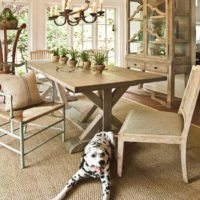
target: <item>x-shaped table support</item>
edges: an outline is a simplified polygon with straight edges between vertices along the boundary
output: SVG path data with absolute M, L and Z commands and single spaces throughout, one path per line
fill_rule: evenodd
M 83 150 L 83 149 L 93 136 L 94 134 L 100 130 L 105 131 L 109 131 L 111 130 L 111 126 L 114 125 L 119 130 L 122 124 L 113 114 L 112 116 L 112 109 L 113 107 L 118 101 L 128 88 L 129 87 L 121 87 L 119 88 L 106 88 L 100 91 L 100 95 L 98 95 L 92 91 L 82 91 L 83 94 L 91 100 L 94 104 L 91 109 L 86 112 L 80 117 L 79 121 L 84 122 L 86 122 L 98 107 L 100 111 L 99 113 L 92 121 L 79 137 L 76 137 L 71 139 L 66 142 L 66 146 L 67 150 L 71 153 L 75 153 Z

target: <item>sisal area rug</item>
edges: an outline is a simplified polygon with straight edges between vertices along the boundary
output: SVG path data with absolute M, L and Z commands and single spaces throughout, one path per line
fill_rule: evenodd
M 191 183 L 186 185 L 182 179 L 179 147 L 175 145 L 153 144 L 126 143 L 125 147 L 125 154 L 123 178 L 118 178 L 116 171 L 116 162 L 112 161 L 111 172 L 112 187 L 111 190 L 111 200 L 200 200 L 200 127 L 192 126 L 189 134 L 187 154 L 188 172 Z M 65 150 L 65 144 L 61 142 L 61 136 L 43 146 L 37 150 L 29 154 L 25 159 L 26 168 L 21 171 L 19 156 L 12 152 L 0 146 L 0 200 L 48 200 L 54 197 L 65 185 L 69 179 L 78 169 L 82 153 L 70 154 Z M 73 200 L 100 200 L 102 197 L 102 188 L 99 180 L 95 180 L 90 178 L 79 183 L 66 197 L 66 199 Z M 129 110 L 135 108 L 152 109 L 125 99 L 121 99 L 116 105 L 113 112 L 122 122 Z M 73 124 L 67 121 L 66 128 L 66 133 L 67 139 L 81 133 Z M 48 131 L 43 134 L 34 138 L 31 143 L 27 141 L 26 146 L 30 147 L 35 143 L 39 143 L 48 135 L 52 134 L 54 131 Z M 90 104 L 84 99 L 81 101 L 72 103 L 83 110 L 88 108 Z M 18 145 L 15 141 L 4 137 L 3 140 L 14 146 Z M 46 116 L 42 121 L 45 123 L 50 120 Z

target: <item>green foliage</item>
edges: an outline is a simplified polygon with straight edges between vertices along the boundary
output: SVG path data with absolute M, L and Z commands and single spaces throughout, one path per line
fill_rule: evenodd
M 89 61 L 89 57 L 90 57 L 88 52 L 84 51 L 82 51 L 80 55 L 81 60 L 84 62 L 85 62 Z
M 66 49 L 61 47 L 60 53 L 61 57 L 67 57 L 67 54 L 69 54 L 69 50 Z
M 1 13 L 0 15 L 0 21 L 4 20 L 3 19 L 3 15 Z
M 17 20 L 17 17 L 15 16 L 11 13 L 10 13 L 6 16 L 6 20 L 9 21 L 13 20 Z
M 98 52 L 93 54 L 95 62 L 95 65 L 104 65 L 104 64 L 106 60 L 106 55 L 104 53 Z
M 79 52 L 76 50 L 72 48 L 69 52 L 70 57 L 71 55 L 71 60 L 77 60 L 79 57 Z
M 51 49 L 51 53 L 54 55 L 52 56 L 59 56 L 59 48 L 57 48 L 52 50 Z

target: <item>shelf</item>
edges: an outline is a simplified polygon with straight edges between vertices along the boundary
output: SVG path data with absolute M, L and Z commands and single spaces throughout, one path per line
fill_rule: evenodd
M 180 39 L 175 39 L 175 43 L 188 43 L 188 40 Z
M 143 43 L 143 41 L 138 40 L 134 40 L 130 42 L 128 43 Z
M 160 41 L 149 41 L 149 43 L 158 44 L 165 44 L 165 40 L 164 42 Z
M 129 21 L 143 21 L 143 18 L 129 18 Z
M 166 17 L 166 16 L 159 15 L 157 16 L 152 16 L 149 18 L 156 19 L 162 19 Z

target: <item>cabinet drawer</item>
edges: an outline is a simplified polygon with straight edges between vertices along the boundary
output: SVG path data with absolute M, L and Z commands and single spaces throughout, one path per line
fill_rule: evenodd
M 127 62 L 127 66 L 130 68 L 132 68 L 144 70 L 145 69 L 144 64 L 140 63 Z
M 154 72 L 163 73 L 168 73 L 168 67 L 167 66 L 163 66 L 149 65 L 150 64 L 146 65 L 145 70 Z

